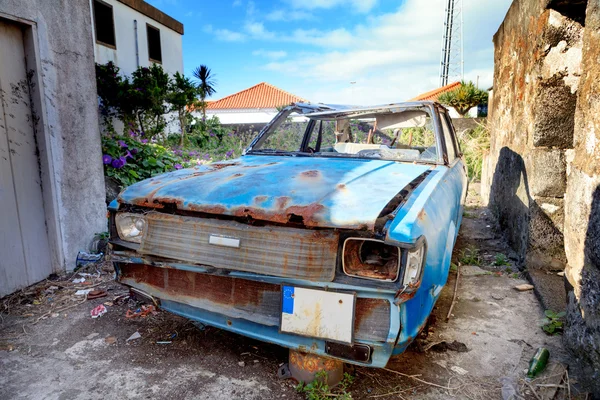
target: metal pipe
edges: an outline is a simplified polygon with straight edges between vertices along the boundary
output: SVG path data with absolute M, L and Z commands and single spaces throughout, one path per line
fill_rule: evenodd
M 139 57 L 139 53 L 138 34 L 138 28 L 137 19 L 134 19 L 134 31 L 135 41 L 136 61 L 136 68 L 139 68 L 140 66 Z

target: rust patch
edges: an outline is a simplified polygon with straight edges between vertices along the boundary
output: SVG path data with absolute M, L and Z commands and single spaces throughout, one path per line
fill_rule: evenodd
M 363 260 L 361 256 L 361 251 L 363 251 L 363 247 L 372 244 L 378 245 L 378 242 L 357 240 L 347 240 L 344 255 L 344 267 L 347 273 L 351 275 L 382 280 L 390 280 L 395 278 L 398 272 L 398 249 L 394 247 L 388 246 L 381 248 L 373 247 L 368 256 L 368 260 Z M 392 249 L 396 251 L 389 253 L 387 249 Z
M 310 171 L 305 171 L 301 173 L 300 174 L 300 178 L 320 178 L 321 176 L 321 172 L 317 170 L 308 170 Z
M 309 226 L 318 226 L 320 222 L 316 215 L 324 209 L 324 206 L 320 204 L 313 204 L 306 206 L 292 206 L 282 209 L 278 209 L 274 211 L 252 207 L 240 207 L 233 210 L 232 214 L 237 217 L 245 218 L 249 217 L 254 219 L 267 221 L 284 224 L 288 223 L 291 217 L 296 216 L 296 219 L 301 219 L 304 225 Z
M 399 301 L 400 303 L 405 302 L 411 299 L 416 295 L 416 291 L 413 291 L 409 292 L 397 293 L 396 297 Z
M 291 198 L 286 196 L 283 196 L 276 199 L 276 208 L 280 210 L 285 209 L 291 200 Z
M 131 279 L 137 283 L 144 283 L 166 292 L 172 297 L 177 298 L 191 297 L 197 299 L 203 299 L 215 303 L 233 307 L 260 306 L 265 298 L 265 293 L 272 292 L 272 298 L 277 297 L 280 291 L 279 285 L 251 281 L 228 277 L 210 275 L 174 269 L 168 269 L 140 264 L 122 264 L 121 269 L 120 281 Z
M 254 198 L 254 202 L 255 204 L 259 204 L 263 203 L 268 200 L 268 196 L 260 195 L 261 196 L 257 196 Z
M 211 164 L 210 167 L 214 170 L 218 170 L 232 166 L 240 165 L 239 164 L 239 162 L 234 162 L 236 163 L 219 163 Z
M 225 207 L 221 206 L 216 206 L 200 205 L 190 204 L 189 203 L 188 208 L 192 211 L 200 212 L 210 214 L 224 214 L 228 211 Z
M 356 298 L 354 330 L 356 336 L 364 339 L 371 340 L 385 341 L 388 333 L 390 321 L 390 304 L 387 300 L 371 298 Z
M 346 191 L 347 189 L 346 185 L 344 184 L 338 184 L 337 187 L 340 191 Z

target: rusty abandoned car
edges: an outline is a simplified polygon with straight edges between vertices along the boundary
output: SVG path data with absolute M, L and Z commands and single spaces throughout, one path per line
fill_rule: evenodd
M 461 222 L 468 177 L 448 111 L 434 102 L 412 102 L 373 107 L 332 107 L 297 103 L 282 110 L 258 135 L 239 159 L 174 171 L 135 184 L 125 189 L 110 206 L 111 247 L 110 256 L 116 267 L 118 281 L 130 287 L 132 292 L 154 302 L 165 310 L 202 323 L 302 352 L 372 367 L 384 367 L 392 355 L 402 353 L 422 329 L 447 280 L 453 248 Z

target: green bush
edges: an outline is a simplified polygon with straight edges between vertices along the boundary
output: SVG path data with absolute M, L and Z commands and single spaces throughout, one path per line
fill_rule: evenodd
M 124 136 L 115 136 L 113 137 L 103 136 L 102 140 L 103 160 L 105 172 L 105 176 L 114 177 L 123 188 L 139 181 L 146 179 L 155 175 L 190 166 L 190 163 L 185 161 L 182 157 L 178 156 L 171 150 L 160 145 L 151 143 L 144 139 L 143 142 Z
M 478 182 L 481 178 L 484 156 L 488 154 L 490 146 L 490 136 L 486 125 L 481 124 L 474 129 L 464 131 L 459 137 L 462 151 L 464 155 L 466 166 L 467 164 L 469 178 Z

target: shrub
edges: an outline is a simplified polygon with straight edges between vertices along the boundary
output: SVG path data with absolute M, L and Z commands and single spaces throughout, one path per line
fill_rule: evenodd
M 458 138 L 460 142 L 462 151 L 464 155 L 470 179 L 473 180 L 479 181 L 481 178 L 484 156 L 489 153 L 490 143 L 490 136 L 486 125 L 482 124 L 473 129 L 464 131 Z
M 103 159 L 105 172 L 105 176 L 112 177 L 116 179 L 122 187 L 128 186 L 136 182 L 153 176 L 159 174 L 181 168 L 188 167 L 190 163 L 184 161 L 182 157 L 176 155 L 169 149 L 157 144 L 150 143 L 144 138 L 142 143 L 130 137 L 120 136 L 109 137 L 104 135 L 102 139 Z

